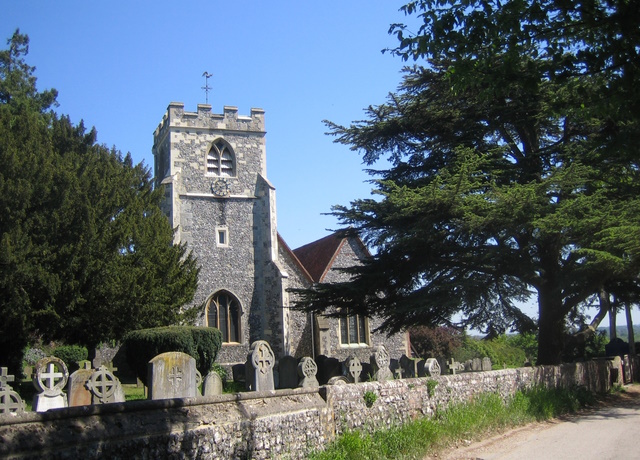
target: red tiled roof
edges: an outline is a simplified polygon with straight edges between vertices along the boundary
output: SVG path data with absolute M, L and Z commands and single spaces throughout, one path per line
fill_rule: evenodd
M 303 246 L 292 251 L 305 268 L 315 282 L 321 282 L 328 271 L 331 267 L 335 258 L 343 244 L 346 238 L 335 233 Z
M 310 282 L 314 281 L 311 275 L 310 275 L 305 267 L 295 254 L 290 248 L 278 232 L 278 240 L 279 244 L 291 258 L 294 262 L 299 268 L 303 274 Z

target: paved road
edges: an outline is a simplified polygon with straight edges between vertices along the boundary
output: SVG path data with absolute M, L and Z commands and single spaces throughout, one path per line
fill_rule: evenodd
M 601 459 L 640 459 L 640 394 L 627 394 L 612 406 L 603 407 L 581 415 L 548 423 L 534 424 L 468 447 L 451 451 L 442 457 L 449 459 L 503 460 L 546 459 L 553 460 L 576 459 L 582 460 Z

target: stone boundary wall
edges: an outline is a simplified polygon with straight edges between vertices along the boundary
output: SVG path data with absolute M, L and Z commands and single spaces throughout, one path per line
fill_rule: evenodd
M 499 370 L 487 372 L 472 372 L 428 378 L 421 378 L 394 380 L 383 382 L 365 382 L 354 385 L 336 385 L 323 387 L 323 396 L 334 411 L 336 434 L 355 429 L 370 431 L 423 417 L 433 416 L 438 409 L 445 409 L 449 404 L 472 400 L 474 395 L 484 393 L 499 393 L 504 399 L 518 391 L 536 385 L 541 385 L 552 388 L 561 387 L 583 386 L 594 392 L 607 392 L 611 387 L 611 370 L 613 365 L 611 361 L 590 362 L 569 364 L 558 366 L 546 366 Z M 365 392 L 373 392 L 377 398 L 371 407 L 367 407 L 365 400 Z
M 321 448 L 346 429 L 370 430 L 433 414 L 435 410 L 453 403 L 468 400 L 482 392 L 497 392 L 506 397 L 518 390 L 537 384 L 551 387 L 580 385 L 597 392 L 609 391 L 613 382 L 611 378 L 622 374 L 610 360 L 583 363 L 471 373 L 445 376 L 329 386 L 313 389 L 282 390 L 207 397 L 121 403 L 60 409 L 44 413 L 29 413 L 18 416 L 0 415 L 0 458 L 20 459 L 131 458 L 253 458 L 257 459 L 280 458 L 294 459 L 305 458 L 308 451 Z M 367 407 L 363 396 L 368 390 L 378 396 L 372 407 Z

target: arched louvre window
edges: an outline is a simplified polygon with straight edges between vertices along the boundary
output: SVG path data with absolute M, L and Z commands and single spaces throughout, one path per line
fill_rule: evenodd
M 207 307 L 207 314 L 208 326 L 218 328 L 222 333 L 222 341 L 226 343 L 235 342 L 240 342 L 240 316 L 241 310 L 239 301 L 233 295 L 226 291 L 218 291 L 209 301 Z
M 223 177 L 235 177 L 235 155 L 230 145 L 222 139 L 220 139 L 214 142 L 207 156 L 207 175 Z

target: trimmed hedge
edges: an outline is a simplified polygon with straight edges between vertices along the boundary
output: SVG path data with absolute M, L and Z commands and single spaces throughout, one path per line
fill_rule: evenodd
M 218 329 L 207 327 L 181 326 L 172 326 L 131 331 L 123 339 L 128 364 L 142 382 L 147 386 L 147 365 L 149 361 L 159 354 L 167 352 L 181 352 L 191 355 L 196 361 L 196 367 L 203 377 L 209 372 L 215 361 L 222 342 L 222 335 Z
M 80 360 L 81 361 L 87 360 L 88 356 L 88 351 L 86 347 L 78 345 L 62 345 L 57 347 L 52 351 L 52 355 L 62 360 L 66 365 L 70 373 L 78 369 Z

